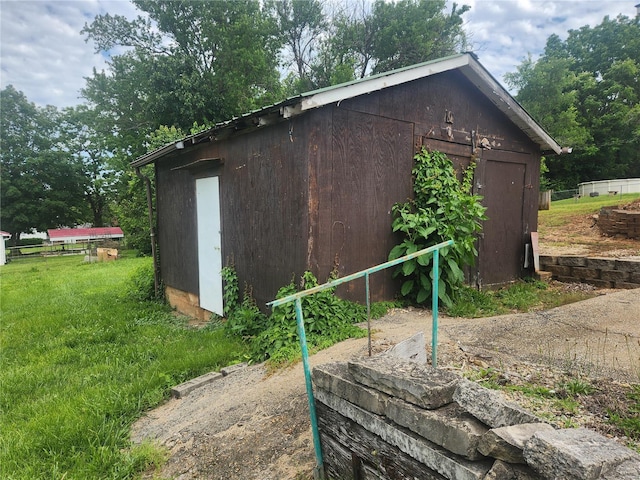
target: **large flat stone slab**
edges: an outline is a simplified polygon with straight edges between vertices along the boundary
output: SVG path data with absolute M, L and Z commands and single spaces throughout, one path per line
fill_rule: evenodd
M 380 391 L 370 388 L 356 382 L 348 369 L 347 363 L 343 362 L 336 362 L 315 367 L 312 372 L 312 377 L 314 384 L 318 387 L 328 391 L 339 397 L 344 399 L 375 414 L 383 415 L 385 411 L 386 403 L 388 396 Z
M 423 365 L 427 364 L 426 344 L 424 332 L 418 332 L 407 339 L 398 343 L 382 354 L 402 359 L 409 360 Z
M 458 383 L 454 393 L 453 398 L 459 405 L 472 415 L 490 427 L 495 428 L 526 423 L 544 423 L 541 419 L 523 409 L 514 403 L 507 401 L 500 392 L 488 389 L 474 382 L 462 378 Z
M 528 464 L 545 478 L 576 480 L 593 480 L 601 478 L 601 474 L 609 475 L 608 478 L 624 479 L 639 478 L 633 474 L 640 472 L 640 455 L 616 442 L 588 429 L 586 428 L 537 431 L 525 445 L 524 457 Z
M 456 454 L 471 460 L 483 459 L 483 455 L 477 449 L 478 444 L 483 435 L 488 431 L 487 427 L 476 419 L 468 414 L 460 407 L 453 403 L 434 410 L 425 410 L 398 399 L 390 399 L 387 405 L 386 416 L 398 424 L 420 435 L 430 441 Z
M 452 402 L 453 394 L 460 377 L 449 371 L 437 369 L 410 361 L 402 360 L 387 356 L 376 356 L 348 362 L 349 371 L 358 382 L 421 407 L 430 409 L 437 408 Z
M 537 432 L 543 430 L 554 430 L 551 425 L 543 423 L 527 423 L 523 424 L 496 428 L 487 431 L 481 438 L 477 447 L 482 454 L 511 463 L 517 463 L 522 464 L 526 463 L 523 454 L 525 443 Z

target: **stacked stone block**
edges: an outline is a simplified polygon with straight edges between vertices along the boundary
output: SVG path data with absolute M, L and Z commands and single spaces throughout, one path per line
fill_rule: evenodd
M 608 288 L 627 289 L 640 288 L 640 261 L 615 259 L 611 258 L 595 258 L 575 256 L 540 256 L 540 269 L 551 273 L 553 279 L 567 283 L 585 283 L 594 285 L 600 288 Z
M 628 211 L 609 207 L 601 209 L 599 214 L 597 223 L 600 230 L 603 234 L 610 236 L 623 236 L 623 237 L 640 239 L 640 211 Z
M 388 356 L 378 356 L 345 363 L 335 363 L 316 367 L 313 372 L 316 395 L 316 407 L 323 451 L 325 472 L 330 479 L 431 479 L 435 480 L 544 479 L 640 479 L 640 455 L 613 441 L 587 429 L 557 430 L 518 406 L 506 401 L 501 394 L 464 379 L 452 372 Z

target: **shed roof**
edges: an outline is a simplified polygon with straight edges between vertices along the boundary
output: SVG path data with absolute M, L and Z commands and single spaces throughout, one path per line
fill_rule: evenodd
M 119 227 L 97 227 L 93 228 L 78 228 L 56 229 L 49 229 L 47 232 L 50 240 L 60 240 L 72 238 L 120 238 L 124 236 L 122 229 Z
M 458 70 L 464 75 L 509 118 L 538 145 L 542 151 L 561 154 L 562 148 L 524 109 L 479 62 L 475 54 L 468 52 L 426 62 L 371 76 L 365 78 L 296 95 L 276 104 L 264 107 L 220 123 L 209 129 L 163 146 L 138 158 L 130 164 L 134 167 L 140 167 L 153 162 L 174 151 L 205 142 L 219 140 L 238 130 L 257 128 L 304 113 L 306 111 L 340 101 L 452 70 Z
M 0 231 L 0 237 L 5 238 L 11 238 L 12 235 L 9 233 L 4 231 Z

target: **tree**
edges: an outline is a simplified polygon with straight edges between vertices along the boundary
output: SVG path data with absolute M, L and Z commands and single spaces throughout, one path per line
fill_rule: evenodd
M 72 225 L 86 221 L 88 212 L 83 197 L 85 182 L 81 167 L 60 145 L 60 133 L 58 129 L 60 114 L 53 106 L 41 108 L 28 101 L 25 95 L 9 84 L 0 94 L 2 116 L 0 122 L 0 165 L 1 171 L 0 222 L 3 228 L 11 233 L 14 243 L 19 239 L 20 233 Z
M 135 0 L 134 4 L 148 15 L 149 19 L 138 18 L 132 21 L 118 16 L 100 15 L 82 30 L 88 39 L 95 41 L 96 51 L 108 51 L 115 47 L 126 47 L 127 51 L 110 59 L 110 72 L 94 72 L 82 94 L 100 109 L 111 112 L 119 132 L 134 129 L 140 139 L 162 125 L 173 125 L 187 130 L 194 120 L 201 124 L 225 120 L 279 98 L 278 52 L 281 46 L 274 19 L 263 11 L 258 0 L 199 2 L 187 2 Z
M 458 9 L 458 5 L 453 3 L 450 14 L 445 13 L 446 4 L 445 0 L 401 0 L 397 2 L 388 2 L 377 0 L 373 9 L 373 26 L 374 32 L 372 44 L 373 57 L 376 61 L 372 72 L 377 73 L 395 69 L 457 53 L 466 47 L 466 37 L 462 28 L 462 15 L 471 8 L 465 5 Z
M 466 37 L 462 28 L 462 15 L 471 7 L 465 6 L 460 8 L 454 3 L 450 12 L 446 12 L 446 2 L 442 0 L 401 0 L 397 2 L 387 2 L 383 0 L 376 0 L 373 4 L 363 1 L 351 3 L 336 14 L 333 20 L 330 33 L 321 50 L 322 54 L 315 59 L 321 61 L 312 67 L 316 86 L 328 86 L 333 79 L 348 80 L 403 67 L 457 53 L 466 48 Z
M 108 137 L 98 131 L 99 121 L 99 115 L 85 105 L 64 109 L 60 124 L 62 146 L 80 168 L 85 179 L 84 190 L 84 197 L 90 209 L 92 218 L 91 224 L 95 227 L 113 224 L 109 214 L 111 205 L 115 202 L 115 187 L 118 175 L 111 164 L 111 158 L 108 145 Z
M 619 15 L 614 21 L 606 17 L 601 24 L 593 28 L 587 26 L 571 31 L 564 43 L 556 34 L 549 37 L 544 53 L 536 63 L 526 58 L 515 73 L 505 75 L 505 81 L 513 88 L 518 88 L 517 100 L 563 145 L 574 148 L 570 156 L 547 158 L 551 183 L 556 188 L 574 188 L 579 182 L 612 178 L 637 177 L 640 173 L 640 21 Z
M 127 244 L 141 253 L 146 255 L 151 254 L 150 231 L 148 216 L 146 191 L 143 179 L 130 169 L 122 174 L 121 182 L 123 190 L 118 201 L 113 210 L 123 230 L 126 234 Z M 179 128 L 162 126 L 147 137 L 145 144 L 149 152 L 174 141 L 184 138 L 185 134 Z M 152 191 L 152 204 L 155 205 L 155 191 L 153 187 L 154 169 L 152 165 L 148 165 L 140 169 L 140 173 L 145 177 L 149 178 Z M 202 129 L 198 126 L 194 126 L 197 131 Z
M 278 29 L 283 38 L 291 58 L 287 65 L 296 67 L 297 80 L 301 84 L 296 88 L 302 92 L 313 88 L 311 68 L 314 58 L 322 48 L 321 37 L 326 34 L 329 26 L 323 11 L 323 3 L 318 0 L 277 0 L 269 4 L 274 11 L 278 24 Z

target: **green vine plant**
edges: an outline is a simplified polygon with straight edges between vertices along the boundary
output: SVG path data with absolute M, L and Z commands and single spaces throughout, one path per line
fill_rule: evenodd
M 481 204 L 481 197 L 472 194 L 473 177 L 475 166 L 474 162 L 463 172 L 462 181 L 458 180 L 453 164 L 445 154 L 437 151 L 430 152 L 424 148 L 414 157 L 415 163 L 412 173 L 414 182 L 414 199 L 393 205 L 393 231 L 402 233 L 403 240 L 390 251 L 389 261 L 448 240 L 454 240 L 454 245 L 440 250 L 438 295 L 441 301 L 448 307 L 452 305 L 458 291 L 464 282 L 463 267 L 474 264 L 477 256 L 475 245 L 476 235 L 481 231 L 486 209 Z M 402 263 L 394 272 L 394 276 L 402 276 L 404 280 L 401 287 L 401 295 L 413 303 L 422 304 L 431 298 L 433 274 L 432 270 L 433 254 L 428 254 Z
M 226 334 L 233 337 L 240 337 L 249 347 L 251 361 L 259 362 L 267 360 L 275 366 L 293 361 L 300 357 L 300 352 L 294 303 L 290 303 L 274 308 L 269 317 L 261 312 L 252 296 L 251 288 L 246 287 L 241 299 L 238 284 L 238 277 L 233 267 L 225 267 L 222 271 L 224 282 L 224 295 L 226 320 L 223 325 Z M 356 338 L 366 336 L 366 330 L 356 324 L 366 321 L 366 308 L 362 305 L 341 299 L 334 295 L 334 290 L 330 289 L 303 298 L 301 302 L 308 346 L 311 352 L 322 349 L 348 338 Z M 372 305 L 371 318 L 379 318 L 396 304 L 380 302 Z M 318 282 L 314 275 L 307 271 L 301 277 L 300 290 L 317 286 Z M 297 292 L 298 289 L 293 280 L 289 284 L 280 288 L 277 294 L 278 299 Z

